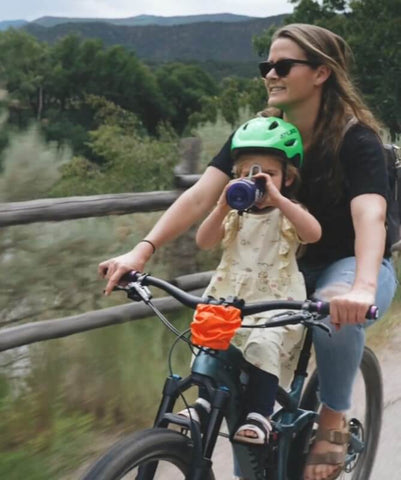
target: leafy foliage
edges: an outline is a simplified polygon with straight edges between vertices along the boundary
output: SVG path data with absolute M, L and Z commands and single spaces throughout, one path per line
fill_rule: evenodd
M 67 148 L 58 149 L 56 145 L 46 143 L 37 128 L 33 126 L 27 132 L 19 133 L 13 136 L 4 154 L 3 171 L 0 177 L 0 201 L 6 202 L 27 200 L 47 197 L 48 191 L 61 176 L 59 168 L 71 158 L 71 154 Z
M 207 99 L 217 94 L 217 85 L 210 75 L 203 71 L 199 66 L 187 64 L 173 63 L 162 65 L 156 72 L 159 88 L 167 102 L 169 115 L 169 120 L 172 126 L 179 134 L 183 133 L 191 116 L 197 113 L 204 113 L 203 119 L 209 119 L 206 115 L 207 110 L 203 109 L 203 105 L 207 102 Z
M 371 105 L 377 112 L 384 123 L 389 129 L 393 140 L 396 134 L 401 132 L 401 7 L 401 3 L 397 0 L 384 0 L 379 3 L 371 0 L 357 0 L 350 3 L 352 10 L 347 27 L 347 37 L 354 51 L 359 82 Z
M 174 174 L 173 169 L 179 158 L 178 145 L 178 138 L 173 129 L 166 126 L 160 126 L 157 139 L 146 134 L 141 123 L 135 115 L 100 97 L 90 96 L 86 100 L 87 104 L 96 109 L 95 119 L 99 126 L 94 130 L 90 131 L 87 146 L 90 153 L 90 157 L 98 159 L 100 164 L 96 165 L 85 158 L 81 156 L 74 157 L 71 162 L 63 166 L 61 179 L 50 191 L 50 196 L 85 195 L 91 194 L 167 190 L 172 188 Z
M 31 110 L 31 115 L 35 118 L 40 118 L 43 101 L 43 91 L 48 65 L 48 47 L 40 43 L 34 38 L 24 32 L 11 29 L 0 34 L 0 76 L 5 82 L 6 89 L 11 93 L 9 106 L 10 114 L 10 119 L 20 126 L 26 125 L 27 120 L 31 117 L 27 113 Z
M 100 96 L 136 116 L 145 131 L 156 137 L 161 125 L 170 123 L 179 135 L 184 131 L 192 114 L 203 112 L 200 117 L 192 116 L 191 125 L 206 118 L 202 108 L 207 99 L 217 93 L 217 85 L 214 79 L 197 66 L 176 64 L 163 66 L 156 73 L 141 61 L 131 52 L 121 46 L 112 46 L 105 49 L 100 40 L 83 40 L 75 34 L 60 39 L 52 46 L 41 43 L 24 32 L 11 30 L 0 34 L 0 78 L 8 92 L 7 103 L 9 113 L 8 124 L 23 127 L 33 120 L 40 120 L 40 124 L 48 139 L 70 144 L 76 154 L 89 156 L 90 152 L 87 147 L 88 131 L 97 129 L 96 108 L 85 101 L 88 96 Z M 89 159 L 97 161 L 96 157 Z

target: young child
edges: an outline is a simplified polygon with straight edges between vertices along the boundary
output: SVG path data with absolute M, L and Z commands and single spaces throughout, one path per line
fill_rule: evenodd
M 272 117 L 266 118 L 261 117 L 250 120 L 240 127 L 233 136 L 231 146 L 234 163 L 234 175 L 238 178 L 227 185 L 213 210 L 199 227 L 196 238 L 198 246 L 203 249 L 210 249 L 222 242 L 223 251 L 222 258 L 204 294 L 218 298 L 233 295 L 248 301 L 287 299 L 305 300 L 306 292 L 303 277 L 297 267 L 296 253 L 300 244 L 312 243 L 320 240 L 321 228 L 317 220 L 293 199 L 299 179 L 298 168 L 302 165 L 303 155 L 302 141 L 297 128 L 279 118 Z M 241 350 L 250 367 L 247 395 L 249 410 L 234 436 L 236 440 L 246 443 L 263 444 L 267 442 L 271 427 L 268 419 L 273 411 L 278 384 L 286 386 L 290 381 L 301 345 L 304 328 L 300 325 L 266 329 L 238 329 L 231 343 Z M 231 209 L 226 200 L 227 189 L 240 178 L 247 177 L 255 170 L 255 165 L 260 172 L 253 176 L 265 182 L 265 194 L 252 208 L 243 212 Z M 202 391 L 194 405 L 179 413 L 200 422 L 210 410 L 210 404 Z M 253 317 L 247 315 L 244 324 L 263 323 L 273 314 L 267 312 Z

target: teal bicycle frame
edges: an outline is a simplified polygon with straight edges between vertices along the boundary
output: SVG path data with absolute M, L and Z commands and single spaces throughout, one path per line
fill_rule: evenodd
M 211 467 L 211 457 L 223 419 L 226 418 L 230 440 L 242 420 L 246 379 L 246 363 L 240 351 L 231 344 L 228 350 L 218 350 L 203 349 L 199 351 L 194 360 L 190 375 L 183 379 L 175 375 L 168 377 L 163 392 L 163 396 L 154 425 L 167 427 L 171 423 L 179 424 L 182 428 L 190 430 L 194 445 L 194 463 L 190 479 L 206 478 L 205 471 Z M 232 441 L 234 455 L 243 476 L 250 480 L 264 480 L 269 479 L 288 480 L 288 462 L 291 455 L 296 455 L 298 459 L 292 458 L 294 467 L 302 471 L 302 452 L 294 452 L 291 448 L 294 444 L 294 437 L 301 432 L 311 434 L 314 421 L 317 417 L 317 412 L 299 408 L 311 349 L 311 331 L 308 329 L 290 391 L 279 389 L 277 400 L 281 407 L 272 417 L 273 432 L 268 446 L 247 445 Z M 193 385 L 207 387 L 212 407 L 208 423 L 202 438 L 197 423 L 171 413 L 177 397 Z

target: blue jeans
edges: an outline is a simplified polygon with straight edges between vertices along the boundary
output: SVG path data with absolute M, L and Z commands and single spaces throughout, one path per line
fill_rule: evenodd
M 336 331 L 330 322 L 329 315 L 324 321 L 332 330 L 332 337 L 320 329 L 314 329 L 313 340 L 316 353 L 317 364 L 320 387 L 320 398 L 323 404 L 336 411 L 345 411 L 350 408 L 353 383 L 357 374 L 363 352 L 365 341 L 365 328 L 374 322 L 369 320 L 365 324 L 347 325 Z M 322 291 L 328 287 L 343 284 L 352 285 L 355 273 L 355 257 L 347 257 L 326 265 L 313 266 L 303 265 L 301 260 L 298 265 L 304 275 L 309 295 L 312 293 L 313 298 L 319 299 Z M 391 260 L 384 259 L 381 266 L 378 277 L 376 297 L 375 303 L 379 308 L 379 316 L 383 315 L 390 305 L 396 290 L 397 284 L 395 272 Z
M 365 324 L 347 325 L 336 331 L 331 324 L 329 315 L 324 321 L 332 330 L 331 338 L 323 329 L 314 328 L 313 340 L 316 353 L 318 373 L 320 386 L 320 400 L 327 406 L 336 411 L 346 411 L 351 407 L 351 401 L 352 387 L 358 371 L 365 343 L 365 328 L 374 322 L 369 320 Z M 304 276 L 309 297 L 319 298 L 319 294 L 323 289 L 336 284 L 346 284 L 350 286 L 353 284 L 355 272 L 355 257 L 347 257 L 331 263 L 314 266 L 305 265 L 299 260 L 299 267 Z M 381 317 L 390 306 L 397 287 L 396 275 L 391 260 L 384 258 L 379 272 L 375 304 L 379 307 L 379 314 Z M 234 474 L 241 477 L 239 466 L 234 454 Z

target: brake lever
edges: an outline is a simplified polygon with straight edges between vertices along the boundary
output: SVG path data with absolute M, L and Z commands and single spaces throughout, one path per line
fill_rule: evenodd
M 306 319 L 301 321 L 302 324 L 307 327 L 316 327 L 320 328 L 325 331 L 326 331 L 331 338 L 332 334 L 330 327 L 318 320 L 314 319 Z
M 143 285 L 139 282 L 130 282 L 124 289 L 127 293 L 128 298 L 134 301 L 143 301 L 147 304 L 152 298 L 152 294 L 149 288 Z
M 124 286 L 117 285 L 113 287 L 113 291 L 126 291 L 126 287 Z

